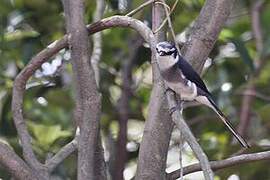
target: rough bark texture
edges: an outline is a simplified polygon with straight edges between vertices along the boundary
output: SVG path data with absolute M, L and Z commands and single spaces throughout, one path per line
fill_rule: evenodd
M 231 11 L 231 9 L 234 4 L 235 0 L 207 0 L 204 5 L 201 11 L 192 28 L 189 39 L 182 49 L 182 52 L 185 58 L 192 64 L 193 68 L 199 72 L 201 72 L 204 63 L 212 49 L 216 41 L 218 36 L 226 21 Z
M 72 65 L 74 74 L 75 85 L 76 89 L 76 112 L 77 122 L 80 128 L 80 134 L 78 138 L 78 176 L 77 176 L 79 180 L 92 179 L 96 179 L 95 166 L 99 164 L 95 164 L 96 150 L 98 142 L 99 134 L 99 123 L 101 108 L 101 97 L 97 89 L 97 87 L 94 72 L 89 62 L 90 54 L 89 50 L 90 48 L 87 30 L 84 23 L 84 6 L 82 0 L 63 0 L 64 9 L 67 28 L 69 35 L 70 35 L 69 42 L 71 50 Z
M 149 104 L 148 115 L 145 125 L 142 141 L 140 147 L 138 165 L 136 179 L 140 180 L 143 179 L 148 180 L 165 179 L 165 174 L 167 155 L 171 133 L 173 126 L 170 116 L 168 112 L 168 105 L 166 97 L 164 94 L 165 90 L 163 80 L 162 80 L 156 63 L 154 63 L 156 58 L 152 55 L 153 84 L 153 88 L 152 90 Z M 165 15 L 164 9 L 162 5 L 158 4 L 154 4 L 152 11 L 152 26 L 153 30 L 157 29 L 160 25 Z M 157 41 L 161 41 L 165 40 L 165 32 L 159 31 L 155 36 Z
M 18 155 L 12 150 L 6 144 L 0 143 L 0 154 L 1 152 L 0 159 L 0 163 L 3 167 L 7 168 L 6 169 L 12 176 L 13 177 L 19 180 L 37 180 L 39 179 L 37 174 L 33 171 L 32 170 Z

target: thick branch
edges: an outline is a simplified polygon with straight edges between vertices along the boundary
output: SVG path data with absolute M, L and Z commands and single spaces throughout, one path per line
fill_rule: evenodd
M 168 104 L 165 96 L 164 95 L 165 89 L 163 81 L 160 75 L 159 70 L 156 63 L 155 50 L 153 50 L 151 61 L 152 61 L 153 79 L 153 86 L 150 98 L 147 121 L 146 119 L 145 125 L 142 142 L 141 141 L 140 147 L 138 165 L 136 179 L 165 179 L 165 172 L 167 155 L 171 133 L 173 126 L 170 116 L 168 112 Z M 164 18 L 165 14 L 162 4 L 154 4 L 152 10 L 152 27 L 154 30 L 158 28 L 162 22 Z M 156 41 L 161 41 L 165 40 L 165 31 L 160 31 L 155 35 Z M 151 45 L 155 47 L 155 44 Z
M 18 134 L 21 144 L 24 158 L 31 167 L 39 172 L 44 171 L 45 169 L 37 159 L 35 155 L 31 146 L 31 137 L 28 131 L 27 132 L 27 127 L 23 117 L 23 95 L 25 91 L 26 83 L 27 81 L 41 65 L 44 62 L 60 50 L 66 46 L 67 42 L 66 35 L 63 39 L 54 42 L 54 43 L 43 50 L 34 57 L 31 60 L 28 64 L 16 77 L 14 81 L 13 91 L 12 98 L 12 108 L 13 118 Z
M 31 169 L 18 155 L 5 144 L 1 142 L 0 143 L 0 164 L 7 169 L 10 174 L 15 178 L 21 180 L 37 180 L 38 178 L 36 174 Z
M 226 21 L 231 11 L 231 9 L 234 4 L 235 0 L 207 0 L 204 5 L 198 17 L 195 21 L 193 28 L 192 26 L 191 34 L 188 41 L 182 49 L 182 53 L 183 53 L 185 58 L 192 64 L 194 69 L 195 69 L 200 73 L 204 64 L 204 63 L 212 49 L 216 40 L 217 40 L 218 36 Z
M 212 169 L 215 170 L 221 169 L 233 166 L 256 161 L 265 160 L 270 160 L 270 151 L 265 151 L 267 152 L 263 152 L 248 154 L 241 155 L 233 157 L 223 160 L 218 161 L 214 161 L 210 162 L 211 166 Z M 198 164 L 194 164 L 184 168 L 184 175 L 186 175 L 194 172 L 201 171 L 200 165 Z M 179 170 L 173 172 L 168 174 L 167 179 L 169 180 L 173 180 L 179 178 Z
M 93 69 L 89 63 L 90 51 L 89 53 L 90 48 L 87 30 L 84 23 L 84 7 L 83 0 L 63 0 L 64 9 L 66 22 L 67 26 L 67 30 L 70 35 L 70 40 L 69 44 L 71 48 L 71 52 L 72 66 L 73 70 L 76 89 L 76 114 L 77 122 L 80 128 L 80 134 L 78 138 L 78 179 L 95 179 L 95 173 L 94 169 L 95 165 L 95 151 L 98 143 L 99 133 L 99 124 L 101 109 L 101 97 L 97 89 L 97 86 Z

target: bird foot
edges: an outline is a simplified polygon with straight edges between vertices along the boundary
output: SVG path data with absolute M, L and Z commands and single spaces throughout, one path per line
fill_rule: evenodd
M 174 107 L 170 108 L 169 113 L 171 116 L 175 111 L 179 110 L 182 110 L 182 105 L 180 104 L 182 103 L 178 104 Z

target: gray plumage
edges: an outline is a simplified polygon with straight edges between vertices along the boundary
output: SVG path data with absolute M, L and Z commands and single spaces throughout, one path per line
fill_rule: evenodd
M 228 128 L 244 148 L 250 147 L 249 146 L 246 141 L 236 132 L 228 119 L 222 112 L 218 107 L 214 101 L 211 94 L 202 80 L 199 75 L 192 67 L 178 52 L 175 46 L 171 43 L 164 41 L 166 42 L 161 42 L 157 44 L 156 48 L 157 54 L 157 62 L 159 66 L 160 70 L 162 76 L 165 81 L 165 84 L 177 94 L 180 94 L 181 100 L 186 101 L 192 101 L 194 100 L 209 107 L 215 111 L 223 122 Z

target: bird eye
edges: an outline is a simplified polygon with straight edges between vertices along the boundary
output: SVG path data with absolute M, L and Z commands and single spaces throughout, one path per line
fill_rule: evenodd
M 158 48 L 156 48 L 157 53 L 158 52 Z

